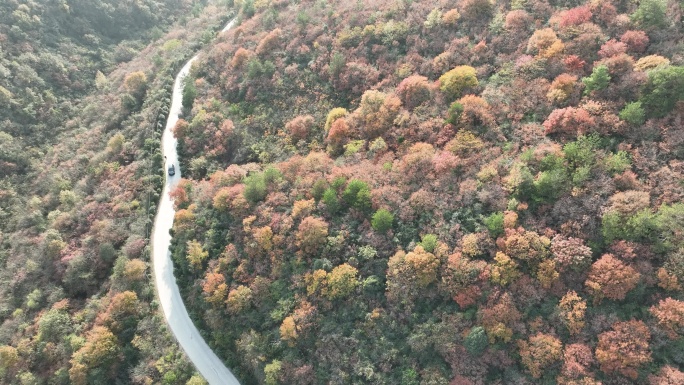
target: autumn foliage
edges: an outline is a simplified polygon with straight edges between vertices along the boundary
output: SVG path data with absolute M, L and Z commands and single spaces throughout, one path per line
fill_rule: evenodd
M 581 239 L 570 237 L 564 237 L 560 235 L 556 235 L 552 240 L 551 245 L 551 251 L 555 260 L 559 265 L 561 269 L 569 268 L 574 269 L 582 269 L 590 263 L 592 254 L 591 249 L 585 245 Z
M 640 279 L 640 275 L 635 269 L 616 258 L 611 254 L 604 254 L 601 258 L 592 264 L 588 277 L 585 283 L 587 290 L 594 295 L 597 301 L 604 297 L 613 300 L 621 300 L 625 298 L 628 292 L 636 286 Z
M 595 119 L 583 108 L 569 107 L 565 108 L 554 110 L 544 122 L 545 134 L 558 134 L 568 136 L 575 136 L 590 133 L 595 129 L 596 123 Z
M 563 43 L 552 29 L 546 28 L 547 29 L 536 30 L 530 38 L 528 42 L 527 49 L 528 53 L 536 54 L 537 57 L 544 58 L 552 58 L 559 55 L 563 51 L 564 47 Z
M 677 374 L 660 368 L 678 362 L 676 345 L 681 331 L 678 306 L 684 278 L 678 208 L 670 205 L 682 199 L 677 94 L 665 85 L 679 84 L 676 23 L 657 31 L 643 24 L 647 6 L 614 2 L 460 1 L 451 4 L 423 2 L 238 2 L 241 26 L 212 43 L 192 74 L 197 96 L 176 129 L 186 183 L 173 193 L 179 210 L 174 229 L 174 262 L 190 305 L 217 348 L 248 382 L 282 383 L 475 384 L 487 383 L 636 384 Z M 107 153 L 113 160 L 125 155 L 126 139 L 115 137 Z M 70 246 L 65 240 L 50 251 L 57 256 Z
M 366 91 L 361 98 L 361 102 L 357 111 L 359 115 L 364 123 L 363 130 L 363 135 L 370 139 L 380 136 L 386 132 L 392 125 L 401 106 L 401 102 L 398 97 L 377 91 Z
M 540 378 L 543 372 L 549 369 L 550 366 L 560 359 L 563 351 L 561 342 L 557 337 L 540 333 L 530 337 L 528 341 L 520 341 L 519 345 L 521 360 L 531 374 L 533 378 Z
M 297 238 L 297 243 L 302 252 L 309 255 L 314 254 L 322 247 L 328 234 L 328 224 L 321 219 L 309 216 L 302 220 L 298 227 Z
M 561 299 L 558 306 L 559 314 L 564 323 L 572 334 L 577 334 L 581 332 L 585 325 L 585 317 L 587 306 L 585 301 L 574 291 L 571 291 L 564 295 Z
M 314 117 L 310 115 L 303 116 L 298 116 L 296 117 L 285 125 L 285 128 L 287 132 L 295 141 L 305 139 L 310 133 L 314 125 Z
M 584 344 L 574 343 L 565 346 L 563 354 L 563 365 L 561 371 L 561 375 L 557 381 L 562 384 L 598 384 L 598 382 L 591 380 L 592 376 L 591 368 L 595 363 L 595 359 L 590 347 Z
M 596 348 L 596 358 L 600 365 L 602 371 L 608 374 L 619 373 L 630 378 L 635 379 L 639 376 L 637 370 L 642 366 L 651 361 L 651 352 L 649 348 L 650 332 L 648 328 L 642 321 L 632 320 L 624 322 L 617 322 L 612 326 L 612 330 L 602 333 L 598 337 L 598 344 Z
M 455 99 L 459 97 L 468 89 L 475 87 L 479 84 L 477 78 L 475 69 L 473 67 L 462 65 L 454 68 L 444 74 L 439 79 L 440 89 L 448 98 Z
M 561 103 L 567 101 L 573 93 L 575 88 L 576 83 L 578 79 L 577 77 L 570 74 L 560 74 L 552 82 L 547 96 L 550 100 L 554 102 Z
M 668 365 L 661 368 L 659 372 L 655 375 L 649 376 L 649 385 L 669 385 L 676 384 L 684 382 L 684 373 L 677 369 Z
M 478 317 L 487 334 L 490 344 L 499 341 L 506 343 L 510 341 L 513 335 L 513 325 L 520 320 L 522 316 L 516 307 L 509 293 L 505 292 L 499 296 L 493 296 L 488 304 L 478 312 Z
M 583 6 L 575 7 L 563 12 L 561 17 L 560 24 L 563 27 L 574 26 L 591 21 L 592 16 L 593 16 L 589 5 L 581 5 Z
M 656 305 L 651 307 L 650 311 L 657 320 L 659 326 L 673 339 L 678 338 L 684 331 L 684 302 L 670 298 L 663 299 Z
M 327 281 L 328 289 L 327 294 L 329 299 L 333 299 L 344 298 L 350 295 L 358 285 L 357 274 L 358 276 L 358 270 L 346 263 L 334 268 L 327 277 Z
M 225 281 L 223 274 L 217 273 L 207 273 L 204 284 L 202 288 L 203 292 L 205 296 L 205 300 L 209 303 L 216 306 L 220 306 L 225 300 L 228 293 L 228 287 Z
M 121 350 L 116 337 L 108 328 L 101 326 L 97 326 L 88 332 L 86 340 L 83 346 L 73 354 L 71 361 L 71 369 L 69 369 L 69 376 L 73 384 L 83 385 L 87 384 L 88 372 L 93 369 L 98 368 L 105 370 L 115 370 L 117 364 L 120 359 Z
M 680 4 L 676 1 L 528 1 L 494 2 L 485 0 L 352 2 L 220 1 L 181 2 L 92 0 L 64 12 L 62 2 L 14 1 L 0 7 L 0 263 L 0 383 L 64 383 L 197 384 L 201 382 L 162 326 L 150 284 L 150 231 L 166 175 L 161 139 L 171 102 L 170 91 L 179 65 L 203 47 L 184 84 L 183 116 L 173 129 L 183 178 L 170 193 L 175 210 L 170 253 L 184 302 L 211 347 L 243 383 L 292 384 L 426 384 L 543 383 L 609 385 L 680 383 L 683 278 L 682 201 L 681 54 Z M 240 24 L 210 40 L 229 13 L 234 12 Z M 178 3 L 178 13 L 164 11 L 169 3 Z
M 645 51 L 649 43 L 649 39 L 644 31 L 636 30 L 628 30 L 621 36 L 620 41 L 623 43 L 625 43 L 629 50 L 636 53 L 641 53 Z
M 425 102 L 431 97 L 431 87 L 426 77 L 416 75 L 412 75 L 403 80 L 397 87 L 396 91 L 404 106 L 409 109 L 412 109 Z
M 422 246 L 417 246 L 414 250 L 407 253 L 400 251 L 394 254 L 389 260 L 387 273 L 388 279 L 388 296 L 391 300 L 402 301 L 415 297 L 418 291 L 427 287 L 431 284 L 436 281 L 439 262 L 435 255 L 424 250 Z

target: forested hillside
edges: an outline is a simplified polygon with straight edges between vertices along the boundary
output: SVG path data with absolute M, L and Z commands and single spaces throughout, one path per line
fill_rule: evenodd
M 203 384 L 167 331 L 159 313 L 150 276 L 148 236 L 163 180 L 160 136 L 169 106 L 174 76 L 184 62 L 210 40 L 230 15 L 229 4 L 223 1 L 159 0 L 4 0 L 0 2 L 0 384 Z
M 185 118 L 176 125 L 185 179 L 172 194 L 178 209 L 173 228 L 176 273 L 190 307 L 214 348 L 246 384 L 270 384 L 672 384 L 684 382 L 684 79 L 682 3 L 675 0 L 600 0 L 583 3 L 578 0 L 442 0 L 332 1 L 242 0 L 238 26 L 221 37 L 194 69 L 184 92 Z

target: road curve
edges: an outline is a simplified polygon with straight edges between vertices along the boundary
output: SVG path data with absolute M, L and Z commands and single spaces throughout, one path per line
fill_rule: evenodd
M 182 107 L 182 80 L 188 73 L 192 64 L 199 56 L 195 56 L 187 62 L 176 77 L 173 90 L 172 102 L 167 123 L 162 138 L 162 151 L 166 159 L 165 172 L 169 165 L 174 164 L 176 171 L 174 176 L 168 176 L 161 196 L 157 214 L 154 223 L 152 239 L 153 268 L 157 295 L 165 318 L 174 336 L 193 364 L 210 385 L 240 385 L 239 381 L 215 354 L 205 342 L 190 318 L 182 300 L 179 289 L 174 276 L 170 250 L 171 237 L 169 231 L 172 227 L 175 211 L 169 195 L 170 190 L 178 183 L 181 177 L 181 172 L 176 149 L 178 140 L 173 136 L 172 129 L 178 120 Z M 232 20 L 221 32 L 228 30 L 234 24 Z

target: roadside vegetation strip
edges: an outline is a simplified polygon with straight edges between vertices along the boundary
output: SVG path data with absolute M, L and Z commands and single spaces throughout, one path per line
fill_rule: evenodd
M 198 330 L 192 322 L 182 300 L 176 280 L 173 274 L 173 266 L 170 256 L 169 248 L 171 241 L 171 236 L 169 232 L 173 224 L 175 212 L 169 193 L 181 179 L 181 173 L 176 150 L 177 142 L 171 131 L 177 121 L 182 108 L 183 79 L 188 73 L 193 63 L 199 56 L 194 56 L 183 67 L 177 75 L 174 85 L 168 120 L 162 138 L 162 151 L 166 161 L 166 170 L 174 165 L 174 174 L 167 173 L 167 180 L 160 200 L 158 213 L 155 219 L 152 237 L 154 274 L 157 293 L 165 319 L 178 342 L 197 369 L 211 385 L 239 385 L 239 381 L 214 353 L 204 340 Z M 222 32 L 227 30 L 233 25 L 234 21 L 230 21 Z

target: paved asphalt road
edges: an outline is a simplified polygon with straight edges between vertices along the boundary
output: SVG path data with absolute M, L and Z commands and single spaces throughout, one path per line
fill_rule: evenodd
M 175 81 L 170 112 L 166 127 L 162 139 L 162 151 L 166 158 L 165 171 L 171 164 L 175 165 L 176 172 L 174 176 L 168 176 L 164 188 L 158 208 L 158 213 L 155 219 L 152 238 L 154 277 L 158 296 L 164 316 L 173 334 L 184 351 L 197 369 L 211 385 L 239 385 L 239 382 L 232 373 L 213 352 L 203 339 L 192 322 L 183 303 L 173 272 L 173 267 L 169 249 L 171 238 L 169 231 L 172 227 L 175 211 L 169 196 L 169 191 L 180 181 L 181 173 L 176 150 L 177 142 L 171 131 L 175 125 L 182 107 L 182 80 L 188 73 L 192 64 L 198 57 L 194 56 L 180 71 Z M 227 31 L 233 24 L 232 20 L 221 32 Z

